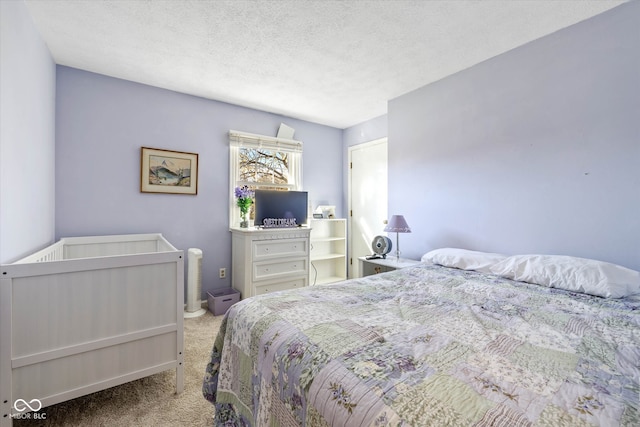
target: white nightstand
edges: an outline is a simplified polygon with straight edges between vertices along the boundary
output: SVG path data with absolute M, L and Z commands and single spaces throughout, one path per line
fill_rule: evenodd
M 392 256 L 385 259 L 377 258 L 379 259 L 367 259 L 367 257 L 358 257 L 360 272 L 362 277 L 381 273 L 412 266 L 419 264 L 420 261 L 411 259 L 401 258 L 398 259 Z

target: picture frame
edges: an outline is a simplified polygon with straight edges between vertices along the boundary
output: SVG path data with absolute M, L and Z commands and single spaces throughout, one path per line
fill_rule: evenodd
M 178 194 L 197 195 L 198 165 L 198 153 L 193 153 L 146 147 L 141 147 L 141 168 L 140 191 L 147 193 L 161 193 Z

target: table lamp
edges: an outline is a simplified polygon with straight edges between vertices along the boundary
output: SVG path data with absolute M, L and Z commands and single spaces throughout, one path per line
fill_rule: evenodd
M 384 231 L 389 232 L 396 232 L 396 258 L 399 263 L 400 252 L 399 247 L 399 233 L 410 233 L 411 230 L 406 221 L 403 215 L 392 215 L 385 228 L 384 227 Z

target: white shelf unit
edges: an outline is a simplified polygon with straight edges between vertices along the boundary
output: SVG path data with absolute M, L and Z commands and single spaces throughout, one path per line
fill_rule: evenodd
M 347 267 L 346 260 L 347 256 L 346 243 L 346 219 L 311 219 L 310 222 L 311 229 L 310 240 L 311 249 L 310 254 L 310 261 L 311 263 L 309 285 L 330 283 L 345 280 L 347 276 Z

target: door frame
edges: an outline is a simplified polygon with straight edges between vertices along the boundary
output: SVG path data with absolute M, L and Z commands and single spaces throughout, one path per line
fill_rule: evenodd
M 354 150 L 358 150 L 383 143 L 388 145 L 388 137 L 384 137 L 350 146 L 348 148 L 348 162 L 347 166 L 348 172 L 348 188 L 347 192 L 348 206 L 347 215 L 348 239 L 347 272 L 347 278 L 353 278 L 354 263 L 359 261 L 353 259 L 353 244 L 352 240 L 353 236 L 352 209 L 352 192 L 353 188 L 352 179 L 352 153 Z

